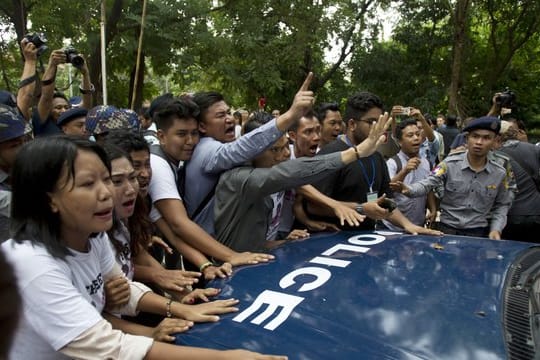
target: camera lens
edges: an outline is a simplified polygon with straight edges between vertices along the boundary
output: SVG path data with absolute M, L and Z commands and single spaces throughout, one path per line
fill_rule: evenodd
M 70 54 L 70 57 L 69 62 L 73 64 L 72 65 L 78 68 L 82 67 L 84 63 L 84 60 L 80 55 L 76 54 Z

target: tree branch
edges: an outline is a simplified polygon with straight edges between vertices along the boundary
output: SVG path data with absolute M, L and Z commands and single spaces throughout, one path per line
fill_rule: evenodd
M 362 32 L 365 28 L 365 23 L 363 20 L 365 15 L 372 4 L 375 0 L 368 0 L 363 3 L 355 18 L 350 27 L 347 29 L 343 38 L 343 45 L 340 51 L 340 55 L 337 60 L 324 75 L 321 76 L 317 82 L 317 88 L 322 87 L 328 80 L 332 78 L 339 68 L 345 59 L 352 53 L 355 48 L 354 44 L 349 47 L 349 44 L 354 36 L 357 23 L 361 22 L 360 29 L 357 31 Z

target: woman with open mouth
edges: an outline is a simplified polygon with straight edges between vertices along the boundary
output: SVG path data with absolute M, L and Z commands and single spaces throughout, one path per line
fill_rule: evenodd
M 113 187 L 112 194 L 114 206 L 113 228 L 108 232 L 115 255 L 116 262 L 122 270 L 125 276 L 110 280 L 105 285 L 108 300 L 107 305 L 112 309 L 128 300 L 129 289 L 126 279 L 133 280 L 139 270 L 152 271 L 153 266 L 158 271 L 162 270 L 162 266 L 146 252 L 145 247 L 152 230 L 144 209 L 136 206 L 138 201 L 139 186 L 136 173 L 129 155 L 120 148 L 106 142 L 104 148 L 111 162 L 111 176 Z M 173 334 L 186 331 L 196 322 L 214 322 L 220 320 L 217 315 L 237 311 L 236 305 L 239 301 L 235 299 L 220 300 L 209 302 L 208 298 L 219 294 L 219 290 L 214 288 L 202 289 L 197 289 L 191 292 L 187 291 L 190 286 L 185 286 L 184 297 L 167 298 L 154 293 L 150 294 L 156 306 L 155 310 L 149 312 L 167 316 L 171 319 L 164 319 L 154 328 L 133 323 L 122 319 L 118 316 L 106 315 L 105 317 L 115 326 L 129 333 L 148 336 L 160 341 L 175 341 Z M 200 301 L 204 303 L 196 305 L 186 305 Z M 194 276 L 200 276 L 200 273 L 193 273 Z M 145 265 L 136 266 L 141 263 Z
M 175 358 L 220 359 L 282 359 L 286 357 L 263 356 L 245 350 L 220 351 L 167 344 L 145 336 L 130 335 L 113 328 L 101 315 L 106 306 L 105 281 L 124 277 L 115 260 L 106 231 L 111 228 L 113 221 L 113 185 L 111 181 L 110 164 L 106 154 L 100 146 L 88 140 L 44 137 L 32 141 L 21 148 L 14 165 L 12 179 L 11 236 L 0 248 L 14 268 L 22 301 L 23 312 L 8 359 L 152 359 Z M 139 311 L 157 311 L 165 315 L 178 314 L 185 305 L 171 302 L 148 291 L 141 285 L 128 281 L 127 303 L 116 311 L 123 314 L 133 314 Z M 129 199 L 121 204 L 127 212 L 130 208 Z

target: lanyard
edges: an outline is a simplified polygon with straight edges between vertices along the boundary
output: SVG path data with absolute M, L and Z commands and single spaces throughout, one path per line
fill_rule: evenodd
M 372 169 L 372 174 L 371 181 L 368 177 L 368 175 L 364 165 L 362 161 L 359 158 L 358 163 L 360 164 L 363 175 L 369 187 L 369 191 L 373 193 L 373 187 L 375 180 L 375 164 L 374 157 L 370 156 L 371 163 Z M 346 135 L 343 135 L 343 139 L 345 140 L 346 144 L 350 146 L 350 147 L 354 147 L 353 146 L 349 139 Z

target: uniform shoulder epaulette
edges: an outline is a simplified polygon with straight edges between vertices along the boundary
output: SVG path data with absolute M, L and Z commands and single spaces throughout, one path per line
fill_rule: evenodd
M 445 157 L 443 161 L 447 161 L 445 162 L 452 161 L 456 161 L 461 160 L 463 159 L 466 152 L 466 150 L 460 150 L 452 152 Z
M 510 156 L 501 151 L 490 151 L 488 154 L 488 158 L 492 157 L 493 158 L 497 161 L 499 159 L 501 159 L 505 161 L 505 162 L 510 161 Z
M 496 164 L 501 166 L 506 169 L 510 166 L 510 157 L 503 153 L 499 151 L 490 151 L 487 156 L 488 159 Z

